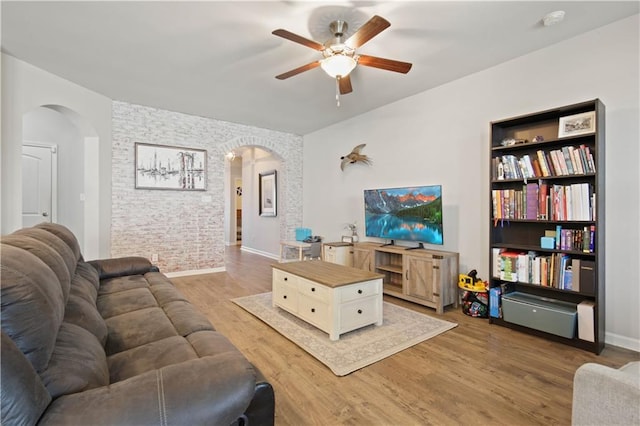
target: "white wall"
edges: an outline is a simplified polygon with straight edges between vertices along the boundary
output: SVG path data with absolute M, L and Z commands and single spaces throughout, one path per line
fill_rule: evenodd
M 284 205 L 277 196 L 276 212 L 278 214 L 274 217 L 268 216 L 264 217 L 259 215 L 259 174 L 273 170 L 276 170 L 277 195 L 282 195 L 282 190 L 279 186 L 282 172 L 279 159 L 267 151 L 255 147 L 244 150 L 242 157 L 243 207 L 243 231 L 242 248 L 250 247 L 252 251 L 275 258 L 279 252 L 280 231 L 282 223 L 283 213 L 282 209 Z
M 57 156 L 58 165 L 57 218 L 56 222 L 65 225 L 73 232 L 80 243 L 84 254 L 84 207 L 80 197 L 84 192 L 84 139 L 72 122 L 61 113 L 49 108 L 41 107 L 33 110 L 24 115 L 23 122 L 23 140 L 51 146 L 56 145 L 58 149 Z
M 356 219 L 360 225 L 364 222 L 363 189 L 368 188 L 426 184 L 443 184 L 444 246 L 431 247 L 460 252 L 460 272 L 477 269 L 481 278 L 488 278 L 489 174 L 489 122 L 497 120 L 597 98 L 606 105 L 606 307 L 606 342 L 640 351 L 640 293 L 636 270 L 640 260 L 639 126 L 639 19 L 637 15 L 428 91 L 305 136 L 304 141 L 304 188 L 303 223 L 331 241 L 340 237 L 345 223 Z M 356 165 L 340 172 L 339 158 L 360 143 L 368 144 L 363 152 L 373 158 L 371 167 Z
M 95 249 L 87 258 L 108 256 L 110 251 L 109 233 L 111 220 L 111 100 L 103 96 L 54 75 L 8 55 L 2 54 L 2 78 L 1 181 L 1 211 L 0 233 L 6 234 L 20 228 L 22 224 L 21 213 L 22 198 L 21 149 L 23 138 L 23 118 L 25 114 L 41 106 L 48 106 L 54 108 L 59 105 L 77 114 L 89 124 L 99 142 L 91 169 L 97 170 L 99 194 L 87 194 L 86 209 L 97 213 L 90 215 L 91 223 L 85 223 L 85 240 L 91 241 Z

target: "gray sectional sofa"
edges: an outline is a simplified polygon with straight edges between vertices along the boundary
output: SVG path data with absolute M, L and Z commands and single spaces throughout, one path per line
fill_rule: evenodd
M 170 281 L 144 258 L 134 257 L 84 262 L 76 237 L 65 227 L 55 224 L 40 224 L 2 237 L 0 241 L 1 291 L 1 424 L 142 425 L 254 424 L 271 425 L 274 421 L 274 390 L 256 368 L 177 291 Z

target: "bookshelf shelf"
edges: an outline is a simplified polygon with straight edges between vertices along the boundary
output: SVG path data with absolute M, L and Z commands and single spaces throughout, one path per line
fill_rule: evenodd
M 605 304 L 604 275 L 605 268 L 604 255 L 605 230 L 604 225 L 605 105 L 598 99 L 498 121 L 491 122 L 490 175 L 490 291 L 498 297 L 490 297 L 492 305 L 490 323 L 546 338 L 599 354 L 604 347 Z M 505 317 L 501 297 L 510 292 L 524 293 L 554 303 L 576 305 L 576 335 L 570 339 L 538 329 L 534 321 Z M 578 114 L 589 117 L 585 122 L 573 121 L 570 131 L 583 134 L 560 137 L 568 128 L 559 131 L 561 121 L 571 121 Z M 589 125 L 588 132 L 583 133 L 582 127 Z M 546 237 L 544 249 L 541 237 Z

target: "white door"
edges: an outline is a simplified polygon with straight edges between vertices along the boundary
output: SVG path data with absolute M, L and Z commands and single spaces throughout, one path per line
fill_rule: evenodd
M 57 186 L 56 159 L 56 147 L 50 146 L 22 145 L 22 198 L 23 202 L 22 215 L 22 221 L 23 227 L 33 226 L 38 223 L 56 221 L 56 190 Z

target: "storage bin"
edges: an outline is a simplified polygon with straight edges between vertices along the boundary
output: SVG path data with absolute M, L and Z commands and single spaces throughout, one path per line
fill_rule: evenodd
M 296 228 L 295 232 L 296 236 L 296 241 L 302 241 L 311 236 L 313 231 L 309 228 Z
M 502 300 L 503 320 L 509 322 L 567 338 L 574 338 L 576 333 L 577 313 L 577 305 L 575 304 L 518 292 L 503 295 Z

